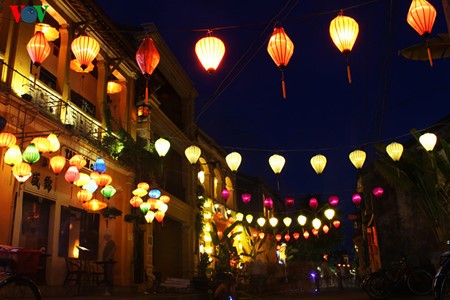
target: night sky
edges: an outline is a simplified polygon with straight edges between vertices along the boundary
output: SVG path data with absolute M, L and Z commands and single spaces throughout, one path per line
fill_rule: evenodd
M 251 176 L 260 176 L 276 189 L 276 178 L 268 163 L 268 158 L 276 152 L 286 157 L 286 164 L 279 178 L 281 194 L 298 197 L 313 193 L 321 193 L 320 202 L 325 202 L 332 193 L 338 195 L 342 204 L 352 205 L 350 197 L 355 187 L 356 170 L 348 159 L 348 153 L 362 146 L 370 155 L 374 142 L 404 142 L 411 138 L 409 131 L 413 129 L 424 130 L 449 114 L 450 66 L 448 60 L 435 60 L 432 69 L 426 61 L 412 61 L 398 55 L 398 51 L 412 45 L 422 43 L 423 39 L 407 24 L 406 17 L 411 1 L 407 0 L 343 1 L 147 1 L 130 0 L 121 2 L 102 0 L 97 2 L 113 20 L 119 23 L 138 26 L 147 23 L 154 23 L 192 81 L 199 94 L 196 105 L 198 125 L 228 152 L 235 150 L 242 154 L 243 161 L 239 170 Z M 351 85 L 347 81 L 346 60 L 332 42 L 329 33 L 329 25 L 340 9 L 359 23 L 359 36 L 349 57 L 353 81 Z M 267 43 L 276 21 L 280 22 L 295 45 L 294 54 L 285 71 L 287 99 L 283 100 L 281 92 L 281 74 L 266 51 Z M 206 29 L 215 29 L 213 35 L 222 39 L 226 46 L 226 55 L 215 74 L 208 76 L 194 54 L 195 43 L 206 35 Z M 431 37 L 447 31 L 441 1 L 430 0 L 437 10 L 437 17 Z M 316 175 L 310 165 L 310 158 L 319 153 L 325 155 L 329 161 L 323 175 Z

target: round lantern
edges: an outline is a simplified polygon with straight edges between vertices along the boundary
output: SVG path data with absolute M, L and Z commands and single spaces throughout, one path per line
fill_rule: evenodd
M 288 227 L 291 225 L 292 221 L 293 220 L 289 217 L 285 217 L 283 220 L 283 222 L 287 228 Z
M 241 195 L 241 198 L 244 204 L 248 204 L 251 200 L 251 194 L 247 193 L 245 193 Z
M 78 170 L 81 170 L 87 163 L 86 159 L 82 156 L 82 155 L 78 154 L 73 156 L 72 157 L 69 161 L 69 164 L 72 166 L 76 166 Z
M 297 240 L 299 239 L 300 235 L 298 232 L 294 232 L 293 235 L 294 239 Z
M 226 157 L 226 162 L 231 171 L 237 171 L 242 161 L 242 156 L 237 152 L 231 152 L 233 153 L 229 153 Z
M 228 200 L 230 196 L 230 193 L 225 187 L 222 191 L 221 195 L 223 200 L 224 200 L 225 203 Z
M 412 0 L 407 16 L 407 22 L 419 35 L 423 37 L 427 37 L 431 32 L 437 15 L 436 10 L 428 1 L 424 0 Z
M 273 32 L 270 38 L 268 43 L 267 50 L 270 56 L 280 70 L 282 74 L 282 94 L 284 99 L 286 99 L 286 92 L 284 76 L 284 70 L 293 54 L 294 50 L 294 45 L 290 38 L 287 35 L 283 27 L 275 27 Z
M 150 210 L 144 215 L 146 216 L 144 216 L 147 223 L 152 223 L 155 217 L 155 212 L 154 212 Z
M 22 162 L 21 162 L 17 164 L 15 164 L 12 168 L 12 170 L 13 174 L 18 181 L 22 183 L 26 181 L 32 175 L 31 171 L 31 167 L 30 164 Z
M 39 161 L 40 157 L 39 151 L 38 150 L 33 143 L 30 143 L 23 153 L 22 155 L 23 161 L 24 161 L 31 164 L 36 162 Z
M 55 175 L 57 175 L 62 171 L 65 166 L 66 162 L 66 158 L 65 157 L 60 155 L 56 155 L 50 159 L 50 166 L 52 169 Z
M 150 190 L 148 194 L 150 198 L 158 199 L 161 195 L 161 191 L 158 189 L 154 189 Z
M 165 157 L 168 152 L 170 148 L 170 142 L 167 140 L 163 138 L 159 138 L 159 139 L 155 141 L 155 148 L 157 152 L 160 157 Z
M 311 198 L 309 201 L 309 206 L 312 210 L 316 210 L 318 206 L 318 200 L 315 198 Z
M 33 63 L 38 68 L 49 55 L 51 51 L 51 48 L 47 41 L 43 32 L 39 31 L 37 31 L 33 36 L 28 43 L 26 48 L 27 48 L 28 53 Z
M 36 137 L 31 141 L 35 146 L 40 153 L 45 153 L 50 151 L 50 142 L 47 138 L 43 137 Z
M 253 220 L 253 215 L 249 214 L 247 214 L 246 217 L 245 217 L 248 224 L 251 224 Z
M 135 208 L 141 207 L 140 206 L 143 202 L 142 198 L 138 196 L 133 196 L 130 200 L 130 205 L 134 207 Z
M 137 184 L 137 188 L 144 189 L 142 190 L 148 191 L 150 187 L 148 183 L 144 182 L 141 182 Z M 146 194 L 144 192 L 144 194 L 142 196 Z
M 72 41 L 71 47 L 73 54 L 80 64 L 81 70 L 85 70 L 89 65 L 96 57 L 100 50 L 100 46 L 98 42 L 94 39 L 85 35 L 82 35 Z
M 79 175 L 79 179 L 72 183 L 75 185 L 79 187 L 81 187 L 87 185 L 90 181 L 91 179 L 89 175 L 85 173 L 81 173 L 81 171 Z
M 399 161 L 403 152 L 403 148 L 402 144 L 396 142 L 392 142 L 386 147 L 386 151 L 393 161 Z
M 269 159 L 269 164 L 271 167 L 274 173 L 277 174 L 281 173 L 285 163 L 285 158 L 282 156 L 277 154 L 273 154 Z
M 69 182 L 70 183 L 72 183 L 78 180 L 80 176 L 78 168 L 75 166 L 70 166 L 66 172 L 65 175 L 65 180 Z
M 6 133 L 0 133 L 0 147 L 9 148 L 15 144 L 16 144 L 16 138 L 13 134 L 4 132 Z
M 314 170 L 318 175 L 322 174 L 323 171 L 326 165 L 327 161 L 326 157 L 323 155 L 319 154 L 311 158 L 310 162 L 312 167 Z
M 106 170 L 106 166 L 105 162 L 103 158 L 99 157 L 94 164 L 93 169 L 95 171 L 101 174 L 102 172 L 103 174 Z
M 186 156 L 190 164 L 196 164 L 201 154 L 201 149 L 198 147 L 194 145 L 189 146 L 191 147 L 186 148 L 185 153 Z
M 160 55 L 156 47 L 152 38 L 144 38 L 136 54 L 136 60 L 143 75 L 147 78 L 151 75 L 156 68 L 159 63 L 160 59 Z
M 261 217 L 257 219 L 257 224 L 261 227 L 263 227 L 265 225 L 266 219 L 263 217 Z
M 21 163 L 23 161 L 22 154 L 22 153 L 18 145 L 11 145 L 13 146 L 9 147 L 5 154 L 4 159 L 4 163 L 11 166 Z
M 339 220 L 334 220 L 332 223 L 335 228 L 339 228 L 341 223 Z
M 360 195 L 361 194 L 356 193 L 352 195 L 352 200 L 355 205 L 358 206 L 360 205 L 362 198 Z
M 109 200 L 109 199 L 115 195 L 116 191 L 116 189 L 111 185 L 106 185 L 101 191 L 101 193 L 105 198 Z
M 433 151 L 437 141 L 437 137 L 435 134 L 431 133 L 425 133 L 419 137 L 419 141 L 426 151 L 430 152 Z
M 269 223 L 272 227 L 276 227 L 278 223 L 278 219 L 276 217 L 272 217 L 269 219 Z
M 324 212 L 325 217 L 329 220 L 333 219 L 334 215 L 335 217 L 335 213 L 334 209 L 329 208 L 331 209 L 326 209 Z
M 333 206 L 337 206 L 339 202 L 339 198 L 337 196 L 333 195 L 334 196 L 330 196 L 329 199 L 329 203 Z
M 310 235 L 308 231 L 304 231 L 303 236 L 305 239 L 308 239 Z
M 261 240 L 264 239 L 265 235 L 265 233 L 264 232 L 260 232 L 258 235 L 258 236 Z
M 355 167 L 357 169 L 361 169 L 364 163 L 366 158 L 366 154 L 364 151 L 360 150 L 355 150 L 349 154 L 349 158 L 352 163 Z
M 83 189 L 79 191 L 78 191 L 77 195 L 77 199 L 82 203 L 84 203 L 91 200 L 93 196 L 93 192 L 92 194 L 90 191 Z
M 320 219 L 316 218 L 314 218 L 312 222 L 312 225 L 314 229 L 318 230 L 321 226 L 322 222 L 321 223 Z
M 285 200 L 285 203 L 287 207 L 292 208 L 294 206 L 295 202 L 294 198 L 287 197 Z
M 331 21 L 329 29 L 330 35 L 333 41 L 336 46 L 347 58 L 347 71 L 348 79 L 349 83 L 352 83 L 350 68 L 349 64 L 348 57 L 354 45 L 358 35 L 359 31 L 359 25 L 354 19 L 347 16 L 344 16 L 342 10 L 337 17 Z
M 112 177 L 108 174 L 102 173 L 104 174 L 100 174 L 99 179 L 98 183 L 97 181 L 98 186 L 102 186 L 103 187 L 110 184 L 112 181 Z
M 199 60 L 205 69 L 210 75 L 214 73 L 219 65 L 225 53 L 225 46 L 223 42 L 218 38 L 212 36 L 212 31 L 208 31 L 208 36 L 201 39 L 196 43 L 195 48 L 195 52 Z
M 384 192 L 384 191 L 381 187 L 377 187 L 375 188 L 374 188 L 372 192 L 374 196 L 378 198 L 382 196 Z
M 50 133 L 47 138 L 49 140 L 50 144 L 49 152 L 55 152 L 59 150 L 60 148 L 60 143 L 58 138 L 55 133 Z
M 269 210 L 273 208 L 273 202 L 272 198 L 268 197 L 264 199 L 264 205 L 268 210 L 269 208 Z
M 306 224 L 307 220 L 306 216 L 302 215 L 299 215 L 297 219 L 298 222 L 300 226 L 304 226 Z
M 319 232 L 319 229 L 314 228 L 310 230 L 312 231 L 310 232 L 312 232 L 314 236 L 318 236 Z

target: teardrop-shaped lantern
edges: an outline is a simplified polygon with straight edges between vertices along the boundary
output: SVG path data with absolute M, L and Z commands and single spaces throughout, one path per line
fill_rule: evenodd
M 303 233 L 303 237 L 306 239 L 308 239 L 310 235 L 308 231 L 306 231 Z
M 66 162 L 66 158 L 64 156 L 60 155 L 56 155 L 50 159 L 50 166 L 52 169 L 55 175 L 57 175 L 62 171 L 65 166 Z
M 165 213 L 161 211 L 159 211 L 159 210 L 155 212 L 155 219 L 160 223 L 162 222 L 165 216 Z
M 248 224 L 251 224 L 253 220 L 253 215 L 249 214 L 248 213 L 245 217 L 246 220 Z
M 245 193 L 241 195 L 241 198 L 244 204 L 248 204 L 251 200 L 251 194 L 247 193 Z
M 201 154 L 201 149 L 198 147 L 194 145 L 189 146 L 191 147 L 186 148 L 185 153 L 186 156 L 190 164 L 196 164 Z
M 157 152 L 160 157 L 165 157 L 168 152 L 170 148 L 170 142 L 162 137 L 155 141 L 155 148 Z
M 312 222 L 312 224 L 313 228 L 317 230 L 321 227 L 322 223 L 320 219 L 316 218 L 314 218 Z
M 269 223 L 272 227 L 276 227 L 278 223 L 278 219 L 276 217 L 272 217 L 269 219 Z
M 267 220 L 263 217 L 261 217 L 256 220 L 258 221 L 256 221 L 259 226 L 262 227 L 265 225 L 266 221 Z
M 318 206 L 318 200 L 315 198 L 311 198 L 309 201 L 309 206 L 312 210 L 316 210 Z
M 136 60 L 142 73 L 146 78 L 150 76 L 156 68 L 159 63 L 160 59 L 160 55 L 156 47 L 152 38 L 144 38 L 136 54 Z
M 419 141 L 426 151 L 430 152 L 433 151 L 437 141 L 437 137 L 435 134 L 431 133 L 425 133 L 419 137 Z
M 299 239 L 300 235 L 298 232 L 294 232 L 293 235 L 294 239 L 297 240 Z
M 334 43 L 339 50 L 346 56 L 347 60 L 347 72 L 349 84 L 353 82 L 352 81 L 348 57 L 354 45 L 358 35 L 359 31 L 359 25 L 352 17 L 344 16 L 342 10 L 338 16 L 331 21 L 329 29 L 330 35 Z
M 141 207 L 140 206 L 143 202 L 142 198 L 138 196 L 133 196 L 130 200 L 130 205 L 134 207 L 135 208 Z
M 276 241 L 279 242 L 281 241 L 282 237 L 282 235 L 280 234 L 276 234 L 275 237 Z
M 269 54 L 275 63 L 282 73 L 282 90 L 283 98 L 286 99 L 286 92 L 284 76 L 284 70 L 293 54 L 294 50 L 294 45 L 290 38 L 287 35 L 283 27 L 275 27 L 273 32 L 269 40 L 267 50 Z
M 66 172 L 65 175 L 65 180 L 69 182 L 70 183 L 72 183 L 78 180 L 79 178 L 80 177 L 78 168 L 75 166 L 70 166 Z
M 50 145 L 49 152 L 55 152 L 59 150 L 60 148 L 60 143 L 58 138 L 55 133 L 50 133 L 47 138 L 49 141 Z
M 292 222 L 292 218 L 288 217 L 284 217 L 286 218 L 283 218 L 283 222 L 287 228 L 288 227 L 290 226 Z
M 32 174 L 31 172 L 31 168 L 30 164 L 22 162 L 21 163 L 15 164 L 12 169 L 13 174 L 18 181 L 22 183 L 29 179 L 29 176 L 30 178 Z
M 392 142 L 386 147 L 386 151 L 393 161 L 399 161 L 403 152 L 403 148 L 402 144 L 396 142 Z
M 326 235 L 328 233 L 330 229 L 328 225 L 325 224 L 322 228 L 323 231 Z
M 154 212 L 150 210 L 144 215 L 146 216 L 144 216 L 147 223 L 152 223 L 155 217 L 155 212 Z
M 39 151 L 38 150 L 33 143 L 30 143 L 23 153 L 22 156 L 24 161 L 31 164 L 36 162 L 39 161 L 40 157 Z
M 431 32 L 437 15 L 436 10 L 428 1 L 424 0 L 412 0 L 407 16 L 407 22 L 420 36 L 424 37 L 428 36 Z
M 77 154 L 73 156 L 72 157 L 69 161 L 69 163 L 71 166 L 75 166 L 79 169 L 77 170 L 81 170 L 87 163 L 86 159 L 81 155 L 79 154 Z
M 277 154 L 273 154 L 269 159 L 269 164 L 271 167 L 274 173 L 277 174 L 281 173 L 282 170 L 285 164 L 285 158 L 282 156 Z
M 237 171 L 242 161 L 242 156 L 237 152 L 230 152 L 226 157 L 226 162 L 231 171 Z
M 304 226 L 305 225 L 307 221 L 307 217 L 303 215 L 299 215 L 297 219 L 298 222 L 300 226 Z
M 356 193 L 352 195 L 352 202 L 357 206 L 359 206 L 362 200 L 362 198 L 360 194 Z
M 13 146 L 9 147 L 5 154 L 4 159 L 4 163 L 11 166 L 21 163 L 22 163 L 23 159 L 22 157 L 22 153 L 18 145 L 11 145 Z
M 89 65 L 96 57 L 100 50 L 100 46 L 98 42 L 94 39 L 86 35 L 82 35 L 72 41 L 71 48 L 73 53 L 75 57 L 78 61 L 82 70 L 85 70 Z
M 289 233 L 286 233 L 284 236 L 285 241 L 288 242 L 289 242 L 291 238 Z
M 195 48 L 195 52 L 199 60 L 205 69 L 210 75 L 214 73 L 218 67 L 224 56 L 225 52 L 225 46 L 223 42 L 218 38 L 212 36 L 212 31 L 208 31 L 207 36 L 201 39 L 196 43 Z
M 27 45 L 27 50 L 30 57 L 33 63 L 38 68 L 49 55 L 51 51 L 51 48 L 45 37 L 44 33 L 40 32 L 42 31 L 37 31 L 30 40 Z
M 264 207 L 270 210 L 271 209 L 273 208 L 273 202 L 272 198 L 268 197 L 264 199 Z
M 333 195 L 334 196 L 330 196 L 329 199 L 329 203 L 333 206 L 337 206 L 339 202 L 339 198 L 337 196 Z
M 4 132 L 6 133 L 0 133 L 0 147 L 5 148 L 9 148 L 15 144 L 16 144 L 17 139 L 16 138 L 13 134 Z
M 103 174 L 106 170 L 106 166 L 105 162 L 103 158 L 99 157 L 94 164 L 93 169 L 95 171 L 101 174 L 102 172 Z
M 323 171 L 326 165 L 327 161 L 326 157 L 323 155 L 319 154 L 311 158 L 310 162 L 312 167 L 316 173 L 320 175 Z
M 101 194 L 108 200 L 116 194 L 116 189 L 111 185 L 107 185 L 101 190 Z
M 45 137 L 36 137 L 30 142 L 34 144 L 40 153 L 46 153 L 50 151 L 50 141 Z
M 352 163 L 355 167 L 357 169 L 361 169 L 364 163 L 366 158 L 366 154 L 364 151 L 360 150 L 355 150 L 349 154 L 349 158 Z
M 324 212 L 325 217 L 329 220 L 333 219 L 333 218 L 335 215 L 335 210 L 331 208 L 327 209 Z

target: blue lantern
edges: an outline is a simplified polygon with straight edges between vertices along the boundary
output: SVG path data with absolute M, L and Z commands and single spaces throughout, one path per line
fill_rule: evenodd
M 158 199 L 161 195 L 161 191 L 157 189 L 153 189 L 151 190 L 150 190 L 148 194 L 150 198 L 153 198 Z
M 99 157 L 94 164 L 93 169 L 99 173 L 104 173 L 106 170 L 106 165 L 103 159 Z

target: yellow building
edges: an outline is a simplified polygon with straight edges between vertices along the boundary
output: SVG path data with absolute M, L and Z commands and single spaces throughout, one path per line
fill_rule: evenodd
M 46 137 L 52 133 L 58 136 L 61 148 L 53 153 L 41 153 L 38 161 L 31 164 L 31 176 L 23 184 L 16 180 L 11 166 L 4 161 L 8 147 L 0 147 L 0 203 L 4 209 L 0 209 L 0 244 L 45 250 L 46 283 L 50 285 L 63 285 L 67 272 L 65 261 L 68 257 L 78 257 L 95 260 L 100 259 L 104 242 L 102 238 L 105 232 L 110 231 L 116 244 L 115 284 L 125 286 L 145 281 L 145 275 L 155 271 L 161 272 L 163 279 L 167 277 L 191 278 L 195 275 L 198 262 L 194 224 L 198 180 L 197 169 L 204 169 L 208 187 L 208 196 L 217 201 L 221 200 L 220 192 L 226 187 L 231 193 L 229 208 L 235 207 L 234 176 L 226 166 L 223 154 L 210 138 L 195 138 L 194 104 L 197 94 L 190 80 L 153 25 L 148 25 L 145 29 L 153 39 L 162 59 L 149 80 L 148 100 L 144 95 L 145 80 L 134 57 L 141 41 L 134 41 L 120 31 L 93 1 L 37 1 L 33 7 L 27 6 L 28 2 L 6 0 L 0 13 L 0 116 L 8 122 L 2 133 L 11 133 L 16 139 L 16 144 L 23 153 L 35 137 Z M 66 180 L 65 176 L 72 158 L 79 154 L 87 163 L 78 172 L 90 175 L 98 158 L 104 158 L 107 173 L 117 193 L 108 200 L 98 189 L 92 194 L 94 198 L 121 211 L 122 216 L 108 218 L 83 206 L 77 195 L 82 188 Z M 141 180 L 147 180 L 151 188 L 158 188 L 171 199 L 162 222 L 141 223 L 125 222 L 124 217 L 142 214 L 130 205 L 133 191 Z M 125 135 L 150 149 L 149 157 L 158 157 L 152 148 L 158 137 L 164 137 L 172 143 L 168 154 L 146 170 L 144 158 L 131 156 L 134 163 L 115 160 L 113 156 L 123 149 Z M 100 50 L 84 72 L 72 51 L 73 40 L 86 35 L 98 43 Z M 26 47 L 37 31 L 44 31 L 41 22 L 50 26 L 47 39 L 51 52 L 39 66 L 34 64 Z M 190 165 L 184 154 L 185 148 L 197 142 L 204 152 L 196 167 Z M 66 158 L 66 166 L 57 176 L 50 167 L 50 159 L 58 154 Z M 142 103 L 149 107 L 149 114 L 141 114 Z M 77 246 L 82 246 L 91 250 L 82 254 Z M 214 168 L 206 162 L 217 162 Z M 112 86 L 119 87 L 115 92 L 111 90 Z

